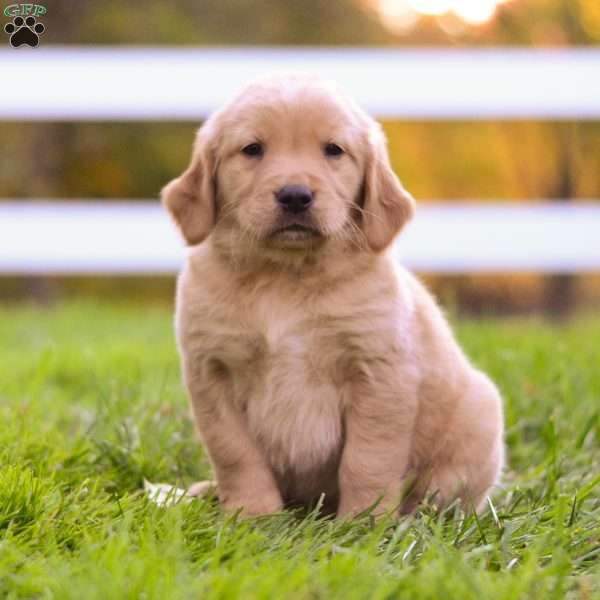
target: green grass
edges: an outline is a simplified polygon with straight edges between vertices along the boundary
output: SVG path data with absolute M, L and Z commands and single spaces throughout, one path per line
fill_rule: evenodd
M 347 524 L 289 512 L 248 522 L 223 515 L 213 501 L 200 501 L 163 508 L 151 504 L 141 490 L 144 479 L 183 486 L 208 475 L 208 465 L 189 421 L 172 334 L 169 308 L 86 303 L 49 309 L 0 307 L 0 598 L 112 599 L 117 598 L 374 598 L 445 599 L 600 598 L 600 318 L 581 318 L 559 327 L 540 321 L 458 321 L 458 336 L 476 363 L 489 372 L 503 391 L 506 407 L 509 466 L 504 487 L 493 499 L 496 515 L 489 509 L 480 518 L 452 509 L 441 515 L 426 508 L 420 517 L 375 522 L 367 516 Z

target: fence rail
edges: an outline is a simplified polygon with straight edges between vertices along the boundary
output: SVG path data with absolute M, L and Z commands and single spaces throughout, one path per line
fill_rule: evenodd
M 443 273 L 521 271 L 554 272 L 581 272 L 600 271 L 600 202 L 567 206 L 551 204 L 421 204 L 415 219 L 399 238 L 395 250 L 401 263 L 418 271 Z M 34 203 L 14 202 L 0 203 L 0 274 L 63 275 L 88 274 L 171 274 L 179 270 L 184 254 L 184 248 L 172 224 L 157 201 L 140 202 L 52 202 Z
M 336 81 L 370 112 L 379 117 L 418 119 L 600 119 L 600 49 L 469 49 L 299 48 L 249 47 L 245 48 L 115 47 L 47 46 L 30 51 L 0 50 L 0 71 L 5 82 L 19 82 L 14 85 L 5 84 L 0 95 L 0 120 L 199 120 L 220 105 L 244 82 L 273 71 L 314 71 Z

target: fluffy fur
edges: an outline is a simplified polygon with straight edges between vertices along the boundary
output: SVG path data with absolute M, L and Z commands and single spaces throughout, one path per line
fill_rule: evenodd
M 176 329 L 184 379 L 199 432 L 211 459 L 221 505 L 249 516 L 271 513 L 289 504 L 309 504 L 325 494 L 326 507 L 343 517 L 377 504 L 377 510 L 411 511 L 426 494 L 433 494 L 440 506 L 457 498 L 478 509 L 499 476 L 503 463 L 503 424 L 501 399 L 492 381 L 469 364 L 429 292 L 391 256 L 390 244 L 413 213 L 415 203 L 391 170 L 381 127 L 348 99 L 321 80 L 303 77 L 278 77 L 254 82 L 200 128 L 189 168 L 163 190 L 162 200 L 191 247 L 177 287 Z M 315 196 L 308 212 L 289 217 L 275 201 L 275 193 L 287 184 L 307 185 Z M 262 155 L 250 157 L 241 150 L 253 143 L 261 143 Z M 327 156 L 326 145 L 335 143 L 344 151 L 338 156 Z

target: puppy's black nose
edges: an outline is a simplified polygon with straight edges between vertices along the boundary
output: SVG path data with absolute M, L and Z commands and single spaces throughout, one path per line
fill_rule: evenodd
M 277 202 L 286 211 L 296 214 L 307 210 L 313 201 L 313 195 L 311 191 L 306 185 L 287 185 L 283 187 L 275 194 Z

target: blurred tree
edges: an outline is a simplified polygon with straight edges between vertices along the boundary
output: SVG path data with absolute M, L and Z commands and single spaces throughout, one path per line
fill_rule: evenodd
M 251 44 L 376 44 L 393 41 L 393 36 L 382 27 L 373 11 L 346 0 L 256 0 L 252 2 L 245 0 L 204 0 L 200 2 L 190 2 L 186 0 L 172 0 L 167 3 L 157 0 L 132 0 L 125 2 L 114 0 L 80 3 L 73 0 L 54 0 L 46 18 L 51 20 L 45 40 L 50 43 L 137 44 L 219 44 L 224 45 Z

